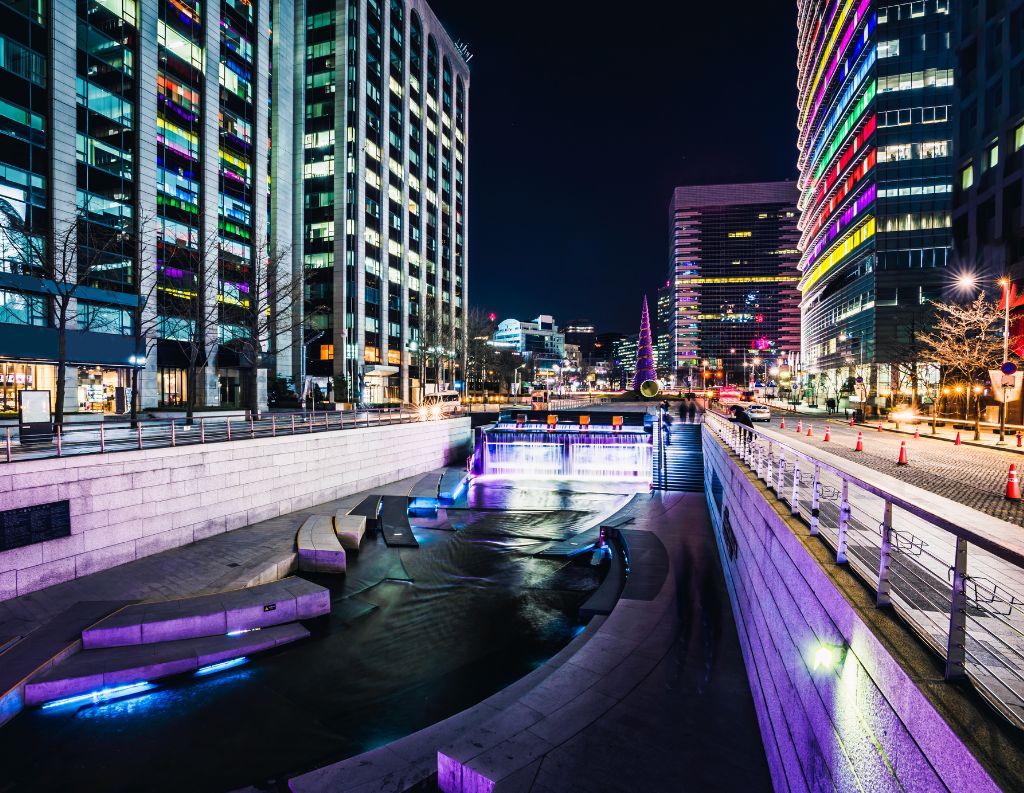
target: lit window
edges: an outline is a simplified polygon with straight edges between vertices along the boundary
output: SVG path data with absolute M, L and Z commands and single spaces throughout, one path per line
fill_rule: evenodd
M 897 56 L 900 54 L 900 43 L 898 39 L 885 41 L 880 41 L 878 45 L 878 52 L 877 57 L 880 59 Z
M 999 159 L 999 155 L 998 142 L 994 142 L 988 149 L 986 154 L 987 158 L 988 167 L 991 168 L 995 167 L 998 163 Z
M 1016 128 L 1014 140 L 1014 150 L 1020 150 L 1024 145 L 1024 123 Z
M 320 347 L 320 361 L 329 361 L 334 359 L 334 344 L 322 344 Z
M 968 163 L 961 172 L 961 190 L 970 190 L 974 183 L 974 163 Z

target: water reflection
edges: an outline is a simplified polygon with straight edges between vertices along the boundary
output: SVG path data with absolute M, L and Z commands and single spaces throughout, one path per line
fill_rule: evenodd
M 365 543 L 343 579 L 315 578 L 332 589 L 332 614 L 315 623 L 311 640 L 252 659 L 247 665 L 207 677 L 176 680 L 140 697 L 72 711 L 27 711 L 0 732 L 0 790 L 152 791 L 227 790 L 277 778 L 362 752 L 446 717 L 482 699 L 530 671 L 560 649 L 579 630 L 578 607 L 598 583 L 599 573 L 585 562 L 533 558 L 532 553 L 555 539 L 569 538 L 615 510 L 629 498 L 628 488 L 614 493 L 595 484 L 490 482 L 475 483 L 467 495 L 467 508 L 447 510 L 434 521 L 416 521 L 420 549 L 389 550 L 378 538 Z

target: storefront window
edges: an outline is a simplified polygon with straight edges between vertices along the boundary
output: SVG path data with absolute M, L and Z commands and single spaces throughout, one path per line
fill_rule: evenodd
M 123 413 L 130 409 L 129 382 L 128 370 L 99 367 L 79 367 L 78 376 L 78 403 L 80 412 Z
M 0 412 L 9 413 L 16 413 L 18 409 L 18 392 L 27 389 L 49 390 L 51 394 L 51 407 L 55 396 L 56 369 L 53 365 L 31 364 L 9 361 L 0 361 Z
M 185 404 L 187 400 L 187 370 L 175 368 L 160 368 L 158 372 L 159 406 L 176 406 Z

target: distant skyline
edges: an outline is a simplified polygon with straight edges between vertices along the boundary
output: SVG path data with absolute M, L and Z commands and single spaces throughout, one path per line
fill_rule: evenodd
M 474 55 L 471 65 L 469 180 L 469 304 L 502 317 L 530 318 L 551 312 L 560 324 L 579 318 L 591 319 L 599 331 L 636 332 L 644 293 L 653 302 L 667 274 L 669 251 L 668 209 L 673 188 L 680 185 L 796 179 L 796 3 L 665 3 L 653 13 L 630 15 L 598 13 L 592 5 L 568 0 L 553 5 L 532 0 L 515 4 L 515 15 L 497 13 L 494 5 L 473 0 L 432 0 L 431 6 L 455 38 L 464 40 Z

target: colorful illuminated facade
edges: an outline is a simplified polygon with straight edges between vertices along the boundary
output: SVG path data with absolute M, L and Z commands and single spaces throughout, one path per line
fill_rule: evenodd
M 951 254 L 952 142 L 951 115 L 954 87 L 953 52 L 950 44 L 952 0 L 921 0 L 897 3 L 874 0 L 798 0 L 798 120 L 799 136 L 801 344 L 803 369 L 821 389 L 833 390 L 853 377 L 864 377 L 870 397 L 887 397 L 922 379 L 907 371 L 907 362 L 918 359 L 914 341 L 921 327 L 922 305 L 942 293 Z
M 265 0 L 100 0 L 0 3 L 0 105 L 5 143 L 0 149 L 0 201 L 5 228 L 0 265 L 0 370 L 3 376 L 0 409 L 11 410 L 19 387 L 54 389 L 56 352 L 51 279 L 23 280 L 33 268 L 26 250 L 49 251 L 70 263 L 60 271 L 66 282 L 79 284 L 71 320 L 65 410 L 121 412 L 132 366 L 142 369 L 139 391 L 143 406 L 180 404 L 187 397 L 186 348 L 196 344 L 203 366 L 197 385 L 199 405 L 243 404 L 242 383 L 246 378 L 266 396 L 265 380 L 254 375 L 257 368 L 288 368 L 287 354 L 274 359 L 275 348 L 290 347 L 288 326 L 265 343 L 266 358 L 257 364 L 240 354 L 237 343 L 259 279 L 254 276 L 260 249 L 291 249 L 290 194 L 270 197 L 270 178 L 290 183 L 292 102 L 270 102 L 270 97 L 290 97 L 294 41 L 292 7 Z M 289 130 L 271 142 L 271 130 Z
M 678 380 L 697 386 L 704 360 L 713 371 L 729 372 L 729 382 L 740 382 L 750 374 L 743 366 L 754 358 L 777 357 L 792 365 L 800 345 L 797 251 L 797 189 L 793 182 L 676 187 L 671 207 L 672 237 L 670 277 L 673 299 L 669 346 Z
M 307 332 L 324 334 L 309 346 L 308 372 L 335 378 L 349 399 L 377 402 L 388 399 L 417 400 L 425 387 L 453 387 L 465 348 L 467 269 L 468 60 L 422 0 L 308 0 L 305 10 L 305 51 L 303 167 L 301 184 Z

